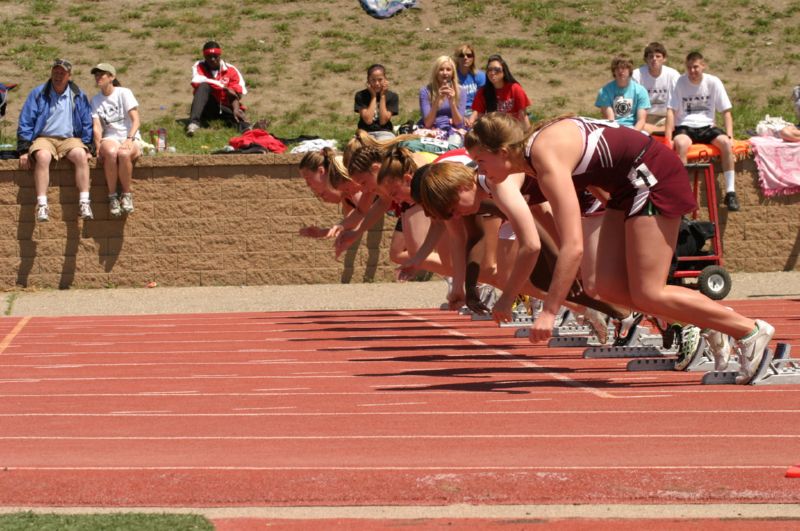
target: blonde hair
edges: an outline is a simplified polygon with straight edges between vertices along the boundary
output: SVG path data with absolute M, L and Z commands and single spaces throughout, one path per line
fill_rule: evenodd
M 541 120 L 526 130 L 523 124 L 507 113 L 493 112 L 481 116 L 466 135 L 464 145 L 467 150 L 478 146 L 493 152 L 505 148 L 513 152 L 522 151 L 526 142 L 536 132 L 558 121 L 576 116 L 572 113 L 563 114 L 554 118 Z
M 405 141 L 420 139 L 419 135 L 405 134 L 407 135 L 400 135 L 388 140 L 378 140 L 371 136 L 365 131 L 359 129 L 351 140 L 346 144 L 343 154 L 343 163 L 349 174 L 353 174 L 368 171 L 373 163 L 381 164 L 385 153 L 398 144 Z
M 299 164 L 299 168 L 313 171 L 324 166 L 330 186 L 337 190 L 343 182 L 350 180 L 347 170 L 339 160 L 334 149 L 326 147 L 321 150 L 308 152 L 304 155 Z
M 459 100 L 461 89 L 458 79 L 458 75 L 457 67 L 452 57 L 448 56 L 440 56 L 435 60 L 431 71 L 429 84 L 427 86 L 431 100 L 433 100 L 434 95 L 438 94 L 441 87 L 438 74 L 440 67 L 446 63 L 448 63 L 452 69 L 453 75 L 451 82 L 454 93 L 453 101 L 458 102 Z
M 472 65 L 468 69 L 470 73 L 474 76 L 477 72 L 476 63 L 477 65 L 477 57 L 473 48 L 472 45 L 464 43 L 457 47 L 453 55 L 454 58 L 458 57 L 458 55 L 463 54 L 467 52 L 471 53 L 473 57 L 473 61 Z
M 475 187 L 475 170 L 461 163 L 449 162 L 428 165 L 426 174 L 421 175 L 420 190 L 420 200 L 426 215 L 436 219 L 449 219 L 452 215 L 453 206 L 457 203 L 459 191 Z

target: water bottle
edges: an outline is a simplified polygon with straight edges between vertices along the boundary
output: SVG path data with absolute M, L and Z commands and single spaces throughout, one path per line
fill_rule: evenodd
M 159 128 L 157 132 L 157 144 L 156 144 L 158 152 L 167 152 L 167 132 L 165 128 Z

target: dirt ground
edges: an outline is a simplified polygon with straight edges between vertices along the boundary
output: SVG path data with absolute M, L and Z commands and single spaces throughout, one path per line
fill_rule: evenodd
M 702 1 L 577 0 L 562 2 L 419 0 L 419 9 L 407 10 L 388 20 L 378 20 L 367 15 L 356 0 L 306 1 L 244 0 L 233 5 L 200 0 L 143 1 L 119 0 L 36 0 L 31 2 L 1 0 L 0 80 L 21 84 L 11 96 L 7 119 L 0 132 L 6 137 L 15 135 L 16 119 L 27 92 L 48 78 L 50 62 L 58 55 L 74 62 L 74 80 L 91 95 L 95 92 L 89 69 L 99 61 L 114 63 L 124 84 L 137 94 L 145 123 L 164 117 L 185 118 L 191 97 L 190 68 L 205 41 L 213 38 L 223 44 L 223 58 L 240 67 L 251 89 L 246 99 L 254 116 L 271 117 L 275 134 L 308 133 L 354 126 L 353 94 L 364 86 L 366 66 L 376 61 L 386 64 L 393 89 L 400 94 L 403 119 L 418 111 L 417 91 L 425 83 L 434 59 L 465 41 L 474 43 L 481 68 L 490 53 L 501 52 L 530 97 L 537 117 L 567 112 L 593 113 L 596 90 L 610 79 L 608 66 L 613 55 L 625 51 L 638 62 L 645 44 L 660 39 L 671 53 L 667 62 L 680 70 L 681 58 L 691 49 L 701 49 L 709 59 L 709 71 L 722 77 L 736 104 L 787 100 L 792 86 L 800 80 L 800 48 L 795 25 L 800 7 L 798 0 L 773 0 L 767 3 L 748 0 Z

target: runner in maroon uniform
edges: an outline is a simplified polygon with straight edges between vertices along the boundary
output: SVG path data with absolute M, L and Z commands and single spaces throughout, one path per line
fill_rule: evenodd
M 600 235 L 597 280 L 600 297 L 673 322 L 693 323 L 707 330 L 715 357 L 727 357 L 727 342 L 720 340 L 718 331 L 736 339 L 741 369 L 736 383 L 749 383 L 774 332 L 774 327 L 763 321 L 750 319 L 726 308 L 694 290 L 666 283 L 682 215 L 693 211 L 696 207 L 686 171 L 677 156 L 668 149 L 638 132 L 611 123 L 582 118 L 557 118 L 526 131 L 516 121 L 496 112 L 481 118 L 466 137 L 465 145 L 483 173 L 494 182 L 502 182 L 510 174 L 521 172 L 535 176 L 540 190 L 550 203 L 561 240 L 559 256 L 544 308 L 531 331 L 531 340 L 543 340 L 550 336 L 555 316 L 575 277 L 583 251 L 579 204 L 574 189 L 596 187 L 609 194 Z

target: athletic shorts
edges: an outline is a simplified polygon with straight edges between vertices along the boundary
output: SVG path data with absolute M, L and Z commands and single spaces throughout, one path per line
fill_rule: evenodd
M 29 154 L 32 154 L 39 150 L 44 150 L 50 152 L 54 160 L 59 160 L 65 157 L 72 150 L 78 148 L 87 150 L 81 139 L 73 137 L 64 139 L 52 137 L 46 137 L 40 136 L 34 140 L 29 149 Z
M 673 135 L 673 139 L 678 135 L 682 134 L 690 137 L 693 143 L 707 144 L 711 144 L 714 139 L 721 135 L 727 134 L 719 128 L 714 126 L 709 126 L 698 128 L 679 126 L 675 128 Z

